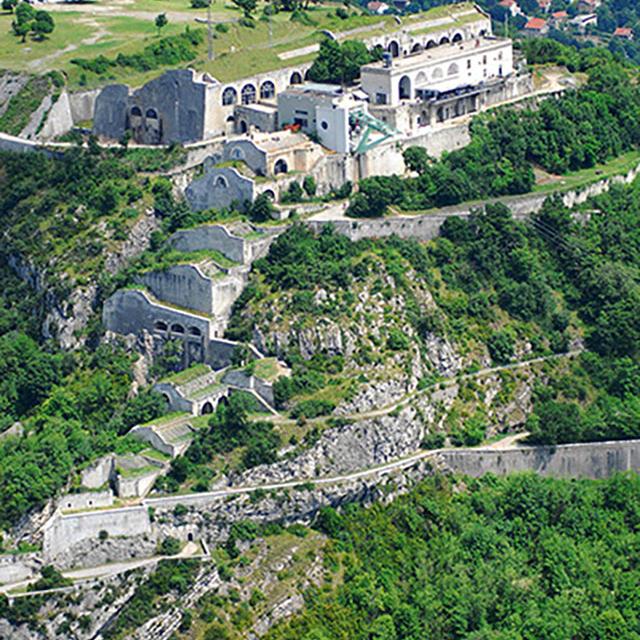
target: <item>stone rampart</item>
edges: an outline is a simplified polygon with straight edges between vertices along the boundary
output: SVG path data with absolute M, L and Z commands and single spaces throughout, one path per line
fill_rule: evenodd
M 245 260 L 245 239 L 233 234 L 221 225 L 205 225 L 199 227 L 177 231 L 169 239 L 169 244 L 178 251 L 186 253 L 207 250 L 219 251 L 229 259 L 242 264 Z
M 510 449 L 447 450 L 439 455 L 452 472 L 476 477 L 489 473 L 500 475 L 518 472 L 532 471 L 541 475 L 565 478 L 587 478 L 600 479 L 609 477 L 617 472 L 640 471 L 640 440 L 616 442 L 586 443 L 552 446 L 521 447 Z
M 80 493 L 63 495 L 58 501 L 58 507 L 63 510 L 70 510 L 87 509 L 112 506 L 114 499 L 113 494 L 111 490 L 105 490 L 103 491 L 89 491 Z
M 99 459 L 81 471 L 81 482 L 82 486 L 91 489 L 97 489 L 108 484 L 112 477 L 114 469 L 114 457 L 110 455 Z
M 109 537 L 126 536 L 138 536 L 151 532 L 151 527 L 147 508 L 143 506 L 136 506 L 123 508 L 64 515 L 58 512 L 48 521 L 44 528 L 43 550 L 45 561 L 52 561 L 58 556 L 74 545 L 84 540 L 91 539 L 97 539 L 101 531 L 106 531 Z

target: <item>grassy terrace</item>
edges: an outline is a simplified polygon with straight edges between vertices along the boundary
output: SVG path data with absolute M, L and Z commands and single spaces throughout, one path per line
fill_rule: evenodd
M 184 420 L 185 422 L 190 416 L 190 414 L 186 412 L 172 412 L 153 420 L 139 426 L 164 426 L 176 422 Z
M 182 371 L 170 375 L 162 379 L 161 382 L 178 386 L 186 384 L 212 371 L 209 366 L 200 362 Z
M 101 76 L 88 72 L 84 72 L 71 62 L 75 58 L 94 58 L 101 55 L 113 58 L 119 54 L 139 53 L 146 46 L 165 36 L 179 34 L 186 26 L 205 29 L 203 24 L 195 21 L 206 19 L 206 9 L 191 9 L 189 0 L 134 0 L 127 5 L 112 0 L 98 0 L 84 4 L 47 5 L 54 15 L 56 27 L 50 37 L 41 42 L 30 40 L 22 44 L 11 32 L 12 14 L 0 12 L 0 68 L 39 73 L 52 69 L 59 69 L 66 72 L 71 88 L 100 86 L 108 82 L 121 81 L 136 86 L 160 74 L 162 70 L 138 72 L 128 68 L 115 68 Z M 199 47 L 197 57 L 190 65 L 199 70 L 209 72 L 224 82 L 314 59 L 312 53 L 284 60 L 278 55 L 318 43 L 322 38 L 322 30 L 330 30 L 335 33 L 357 30 L 351 37 L 360 38 L 401 29 L 391 16 L 362 15 L 359 10 L 351 10 L 348 19 L 339 19 L 334 10 L 343 3 L 332 3 L 310 7 L 305 20 L 292 22 L 290 13 L 284 12 L 272 16 L 270 23 L 261 17 L 265 4 L 259 1 L 255 14 L 256 24 L 254 29 L 240 26 L 237 22 L 241 14 L 234 5 L 214 0 L 212 7 L 213 23 L 224 23 L 229 27 L 226 33 L 214 31 L 214 60 L 208 61 L 206 41 Z M 425 13 L 403 18 L 403 29 L 427 19 L 437 19 L 452 13 L 451 6 L 442 6 Z M 154 16 L 166 11 L 169 23 L 159 36 L 154 25 Z M 473 15 L 458 15 L 454 20 L 461 25 L 473 19 Z M 456 15 L 473 9 L 470 3 L 455 8 Z

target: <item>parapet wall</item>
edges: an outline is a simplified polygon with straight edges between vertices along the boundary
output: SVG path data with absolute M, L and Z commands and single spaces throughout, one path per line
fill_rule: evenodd
M 526 471 L 532 471 L 541 475 L 563 478 L 585 478 L 600 479 L 607 478 L 618 472 L 640 471 L 640 440 L 636 441 L 591 443 L 550 446 L 527 447 L 499 450 L 482 449 L 474 450 L 449 450 L 440 454 L 445 463 L 453 472 L 476 477 L 489 473 L 500 475 Z

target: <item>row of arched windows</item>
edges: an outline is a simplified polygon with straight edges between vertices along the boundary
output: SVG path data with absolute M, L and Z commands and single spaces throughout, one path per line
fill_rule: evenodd
M 424 45 L 421 43 L 415 43 L 412 47 L 410 53 L 418 53 L 426 49 L 430 49 L 440 45 L 450 44 L 451 42 L 456 43 L 463 40 L 463 35 L 458 32 L 450 39 L 448 36 L 443 36 L 439 41 L 433 40 L 428 40 Z M 401 50 L 400 45 L 397 41 L 393 40 L 387 45 L 387 51 L 394 57 L 399 57 Z
M 240 102 L 244 105 L 256 103 L 258 94 L 261 100 L 267 100 L 273 98 L 276 93 L 276 88 L 274 82 L 270 80 L 266 80 L 259 86 L 259 91 L 253 83 L 248 83 L 244 85 L 240 91 Z M 238 91 L 233 87 L 226 87 L 222 94 L 222 106 L 236 105 L 238 101 Z M 297 71 L 292 73 L 290 80 L 290 84 L 300 84 L 303 80 L 302 75 Z
M 157 320 L 154 324 L 154 329 L 158 331 L 164 332 L 171 331 L 171 333 L 181 335 L 186 335 L 187 331 L 183 325 L 178 323 L 172 323 L 169 328 L 169 324 L 161 320 Z M 188 328 L 188 335 L 196 337 L 200 337 L 202 334 L 201 330 L 197 327 L 193 326 Z

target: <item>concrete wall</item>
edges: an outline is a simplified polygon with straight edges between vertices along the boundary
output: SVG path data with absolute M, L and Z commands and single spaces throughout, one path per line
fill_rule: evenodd
M 111 490 L 99 491 L 85 492 L 74 494 L 69 494 L 61 496 L 58 501 L 58 507 L 63 510 L 71 510 L 96 508 L 112 506 L 114 498 L 113 494 Z
M 151 529 L 147 508 L 142 506 L 124 508 L 68 515 L 56 514 L 47 523 L 44 528 L 43 549 L 45 560 L 50 561 L 70 547 L 85 539 L 97 539 L 101 530 L 107 531 L 110 537 L 119 536 L 134 536 L 149 533 Z
M 81 482 L 82 486 L 91 489 L 97 489 L 106 485 L 110 482 L 113 473 L 114 465 L 114 460 L 112 455 L 101 458 L 81 471 Z
M 157 432 L 150 426 L 138 425 L 131 429 L 130 434 L 132 436 L 139 440 L 146 442 L 152 447 L 161 452 L 174 458 L 177 454 L 174 445 L 163 440 Z M 123 479 L 120 475 L 118 478 L 118 483 L 122 483 Z M 121 495 L 119 491 L 117 495 Z M 190 411 L 190 408 L 185 410 Z M 155 388 L 157 391 L 157 386 Z
M 222 382 L 238 388 L 254 391 L 259 396 L 270 406 L 274 406 L 274 401 L 272 385 L 261 379 L 248 374 L 244 371 L 240 370 L 228 370 L 224 376 Z
M 449 450 L 440 454 L 447 465 L 453 472 L 477 477 L 489 473 L 500 475 L 525 471 L 532 471 L 541 475 L 566 478 L 589 478 L 600 479 L 609 477 L 615 473 L 629 471 L 640 471 L 640 441 L 594 443 L 563 445 L 552 447 L 522 447 L 514 449 L 496 450 Z
M 175 386 L 167 383 L 159 382 L 153 386 L 153 390 L 165 396 L 169 404 L 169 408 L 172 412 L 177 411 L 193 413 L 193 403 L 182 396 L 177 392 Z M 142 427 L 136 427 L 133 429 L 140 428 Z
M 254 201 L 254 180 L 244 176 L 236 169 L 232 167 L 213 167 L 208 170 L 203 177 L 197 179 L 190 183 L 185 190 L 185 196 L 192 210 L 199 211 L 213 208 L 218 209 L 229 208 L 233 206 L 242 210 L 246 209 L 248 204 Z
M 246 163 L 248 167 L 258 175 L 266 176 L 268 172 L 267 161 L 267 153 L 258 147 L 255 142 L 247 138 L 241 138 L 230 140 L 223 146 L 223 156 L 222 160 L 225 162 L 232 161 L 242 161 Z

